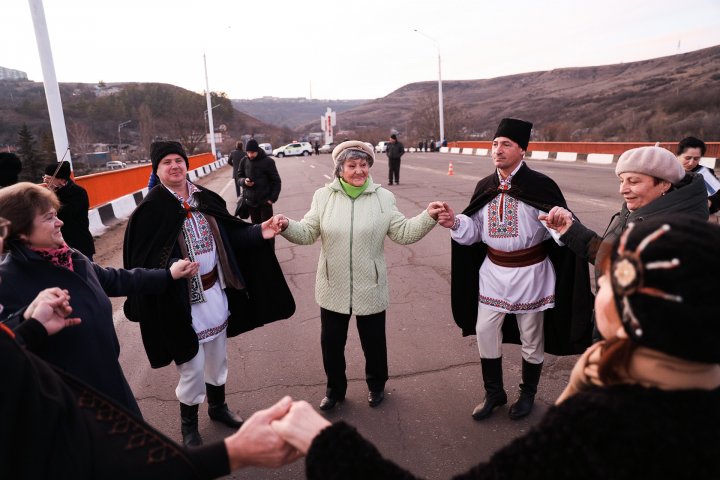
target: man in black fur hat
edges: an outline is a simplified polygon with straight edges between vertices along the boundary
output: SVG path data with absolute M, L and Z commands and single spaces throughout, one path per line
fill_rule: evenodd
M 174 362 L 180 377 L 175 393 L 180 402 L 181 426 L 184 446 L 197 446 L 203 444 L 198 429 L 198 407 L 207 397 L 209 418 L 236 429 L 244 422 L 230 410 L 225 400 L 225 385 L 228 373 L 226 339 L 273 321 L 290 317 L 294 313 L 295 304 L 272 248 L 267 241 L 280 231 L 270 220 L 260 225 L 251 225 L 234 217 L 227 212 L 225 200 L 214 192 L 187 180 L 188 158 L 181 144 L 173 141 L 154 142 L 151 147 L 152 167 L 160 182 L 137 207 L 129 220 L 125 234 L 123 255 L 125 268 L 165 268 L 179 259 L 186 258 L 199 263 L 199 273 L 192 278 L 174 282 L 174 287 L 159 295 L 130 295 L 124 306 L 125 315 L 129 320 L 140 322 L 143 343 L 152 368 L 159 368 Z
M 71 166 L 67 160 L 60 163 L 55 162 L 46 167 L 43 179 L 48 188 L 54 191 L 62 205 L 56 216 L 65 224 L 61 228 L 62 235 L 67 245 L 81 252 L 92 261 L 95 250 L 94 241 L 89 229 L 89 220 L 88 216 L 89 204 L 89 198 L 86 190 L 71 179 Z
M 567 205 L 557 183 L 548 177 L 531 169 L 525 164 L 524 157 L 529 142 L 532 124 L 521 120 L 506 118 L 500 122 L 492 143 L 492 156 L 496 170 L 477 184 L 469 206 L 458 216 L 446 204 L 446 212 L 440 215 L 439 224 L 451 229 L 452 243 L 452 263 L 451 294 L 454 319 L 465 335 L 477 334 L 486 399 L 471 414 L 476 421 L 488 418 L 494 409 L 507 403 L 507 395 L 503 386 L 501 345 L 503 341 L 522 344 L 522 380 L 519 399 L 510 407 L 509 414 L 512 419 L 521 419 L 531 412 L 546 352 L 557 355 L 581 353 L 590 343 L 592 300 L 587 267 L 557 240 L 559 236 L 538 220 L 538 215 L 556 204 Z

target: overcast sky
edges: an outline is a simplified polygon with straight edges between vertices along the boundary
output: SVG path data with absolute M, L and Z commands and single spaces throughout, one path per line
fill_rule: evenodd
M 46 0 L 44 4 L 57 77 L 60 82 L 165 82 L 196 91 L 204 91 L 203 52 L 207 57 L 210 90 L 226 92 L 230 98 L 285 97 L 310 97 L 320 99 L 365 99 L 382 97 L 407 84 L 418 81 L 437 81 L 438 75 L 435 40 L 441 51 L 443 80 L 477 79 L 563 67 L 600 65 L 640 60 L 695 50 L 720 44 L 720 0 L 604 0 L 591 2 L 579 0 L 436 0 L 258 0 L 120 0 Z M 0 66 L 26 71 L 31 81 L 43 80 L 28 0 L 2 0 L 1 19 Z

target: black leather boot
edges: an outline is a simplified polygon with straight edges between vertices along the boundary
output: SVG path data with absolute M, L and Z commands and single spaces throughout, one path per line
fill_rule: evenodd
M 243 424 L 243 419 L 239 417 L 230 411 L 225 401 L 225 385 L 217 386 L 206 383 L 206 389 L 208 401 L 208 412 L 209 416 L 212 420 L 220 422 L 231 428 L 238 428 Z
M 520 395 L 517 401 L 509 408 L 509 415 L 511 419 L 516 420 L 526 417 L 532 410 L 535 396 L 540 377 L 543 364 L 532 364 L 523 359 L 522 362 L 522 382 L 520 385 Z
M 202 445 L 202 439 L 198 431 L 198 405 L 188 405 L 180 402 L 181 422 L 181 430 L 183 438 L 183 444 L 187 447 L 196 447 Z
M 494 359 L 481 359 L 481 365 L 484 387 L 486 394 L 484 402 L 475 407 L 471 417 L 478 421 L 489 417 L 494 409 L 507 403 L 507 395 L 503 387 L 502 364 L 502 357 Z

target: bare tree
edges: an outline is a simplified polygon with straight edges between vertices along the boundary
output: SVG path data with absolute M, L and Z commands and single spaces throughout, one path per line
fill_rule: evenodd
M 72 120 L 67 124 L 67 128 L 70 139 L 71 150 L 75 154 L 80 156 L 82 163 L 87 163 L 87 155 L 91 150 L 91 132 L 89 127 L 84 123 Z

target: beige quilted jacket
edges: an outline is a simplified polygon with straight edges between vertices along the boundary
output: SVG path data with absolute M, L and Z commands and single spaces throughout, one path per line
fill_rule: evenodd
M 362 194 L 354 200 L 346 194 L 337 178 L 333 182 L 317 190 L 314 195 L 310 210 L 301 221 L 290 220 L 288 227 L 281 235 L 295 244 L 312 245 L 320 236 L 322 245 L 316 275 L 316 301 L 323 308 L 340 313 L 353 313 L 357 315 L 368 315 L 385 310 L 389 303 L 386 263 L 384 253 L 384 240 L 385 234 L 398 244 L 410 244 L 418 241 L 437 224 L 425 210 L 414 218 L 408 219 L 396 208 L 394 194 L 372 182 Z

